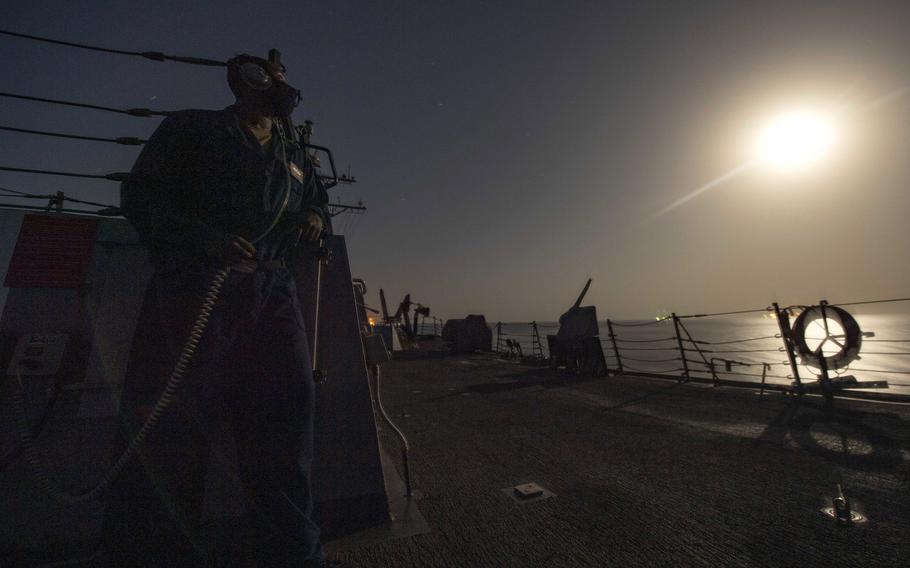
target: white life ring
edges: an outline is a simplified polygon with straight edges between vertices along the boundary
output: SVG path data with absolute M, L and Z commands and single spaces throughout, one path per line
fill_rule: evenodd
M 794 321 L 792 328 L 793 345 L 803 364 L 821 368 L 821 357 L 815 352 L 826 343 L 830 341 L 838 345 L 839 349 L 837 353 L 824 357 L 827 368 L 832 370 L 847 367 L 850 363 L 858 358 L 862 342 L 862 332 L 856 320 L 845 310 L 836 306 L 823 305 L 825 306 L 812 306 L 803 310 Z M 836 320 L 842 329 L 844 334 L 831 334 L 825 322 L 822 323 L 826 331 L 818 347 L 814 350 L 809 347 L 806 340 L 806 332 L 809 325 L 817 320 Z

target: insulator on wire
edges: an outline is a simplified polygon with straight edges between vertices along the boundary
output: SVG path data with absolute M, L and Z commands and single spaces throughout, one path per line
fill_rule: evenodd
M 68 172 L 55 171 L 39 169 L 20 168 L 0 166 L 0 171 L 7 171 L 48 175 L 53 175 L 69 177 L 75 177 L 101 179 L 105 179 L 113 181 L 124 181 L 129 178 L 130 173 L 124 172 L 117 172 L 106 174 L 87 174 Z
M 20 128 L 0 125 L 0 130 L 13 132 L 40 135 L 61 138 L 105 142 L 110 142 L 125 145 L 141 145 L 145 143 L 145 140 L 137 137 L 129 137 L 109 138 L 62 133 L 39 130 Z
M 64 46 L 103 52 L 122 55 L 137 56 L 151 60 L 160 62 L 171 61 L 198 65 L 226 67 L 228 62 L 223 61 L 187 56 L 172 56 L 156 51 L 132 51 L 108 48 L 58 40 L 27 34 L 5 30 L 0 30 L 0 34 Z
M 138 117 L 169 116 L 175 113 L 169 111 L 157 111 L 144 108 L 120 109 L 99 105 L 62 100 L 31 96 L 5 92 L 0 92 L 0 97 L 3 97 L 68 106 L 91 109 L 130 115 Z

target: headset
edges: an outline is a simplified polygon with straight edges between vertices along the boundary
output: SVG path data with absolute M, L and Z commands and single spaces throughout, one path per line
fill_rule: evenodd
M 269 69 L 276 69 L 283 74 L 288 70 L 281 62 L 281 53 L 274 48 L 269 51 L 269 60 L 263 60 L 258 58 L 254 61 L 241 61 L 239 55 L 228 61 L 228 67 L 237 73 L 240 83 L 252 90 L 249 98 L 256 99 L 274 109 L 276 116 L 289 116 L 300 102 L 300 90 L 293 87 L 283 80 L 276 81 L 272 76 Z M 235 85 L 231 83 L 231 90 Z
M 273 83 L 273 79 L 266 69 L 257 63 L 250 61 L 243 63 L 238 66 L 236 61 L 233 59 L 228 62 L 237 68 L 240 76 L 244 83 L 251 88 L 258 91 L 263 91 L 269 89 Z M 282 73 L 286 73 L 286 68 L 280 61 L 281 56 L 279 51 L 273 48 L 269 51 L 268 62 L 279 67 Z

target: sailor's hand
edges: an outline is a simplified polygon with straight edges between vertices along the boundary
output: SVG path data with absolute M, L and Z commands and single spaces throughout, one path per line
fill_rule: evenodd
M 320 237 L 324 229 L 322 218 L 316 213 L 312 211 L 308 211 L 301 226 L 302 236 L 305 240 L 310 242 L 317 241 Z
M 252 259 L 256 251 L 255 247 L 245 239 L 238 235 L 226 235 L 225 237 L 217 239 L 213 239 L 205 243 L 205 252 L 209 256 L 227 264 L 234 264 L 246 260 Z

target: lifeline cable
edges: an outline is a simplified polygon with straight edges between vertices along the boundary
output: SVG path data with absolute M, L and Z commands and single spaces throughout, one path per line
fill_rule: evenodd
M 899 302 L 910 301 L 910 297 L 905 298 L 901 298 L 881 300 L 867 301 L 856 302 L 842 303 L 830 303 L 827 305 L 834 306 L 845 306 L 860 305 L 871 304 L 886 303 Z
M 0 30 L 0 34 L 26 39 L 70 47 L 122 55 L 137 56 L 156 61 L 171 61 L 190 64 L 210 66 L 227 66 L 227 62 L 203 58 L 184 56 L 165 55 L 164 53 L 155 51 L 132 51 L 101 47 L 53 39 L 27 34 L 5 30 Z
M 140 145 L 145 144 L 146 140 L 135 137 L 128 137 L 108 138 L 80 135 L 43 131 L 4 126 L 0 126 L 0 130 L 23 133 L 71 139 L 94 141 L 117 143 L 123 145 Z
M 767 307 L 763 309 L 757 309 L 710 313 L 702 314 L 680 315 L 676 317 L 681 318 L 699 318 L 703 317 L 731 315 L 773 311 L 771 308 Z M 854 302 L 840 303 L 829 303 L 830 306 L 846 306 L 885 303 L 910 301 L 910 297 L 891 299 Z M 797 305 L 792 306 L 788 306 L 788 308 L 805 308 L 808 306 Z
M 783 352 L 785 348 L 781 347 L 773 349 L 752 349 L 730 350 L 720 350 L 698 349 L 694 349 L 684 348 L 684 351 L 694 352 L 715 353 L 738 353 L 779 352 Z
M 762 374 L 752 373 L 748 373 L 732 371 L 719 370 L 715 369 L 714 372 L 718 374 L 725 374 L 730 375 L 743 376 L 762 377 Z M 788 379 L 791 378 L 787 376 L 766 374 L 765 377 L 770 378 Z M 695 370 L 695 372 L 704 372 L 699 370 Z
M 742 342 L 763 340 L 776 339 L 780 339 L 780 334 L 775 334 L 777 335 L 748 338 L 726 341 L 715 341 L 695 340 L 683 339 L 686 341 L 690 341 L 695 344 L 716 345 L 720 345 L 738 343 Z
M 767 307 L 762 309 L 754 309 L 742 310 L 723 312 L 700 314 L 680 315 L 676 318 L 697 318 L 713 316 L 719 316 L 743 314 L 764 312 L 771 311 L 771 308 Z
M 668 337 L 656 339 L 652 339 L 636 340 L 615 338 L 616 342 L 627 343 L 645 343 L 667 341 L 672 340 L 676 341 L 676 337 L 670 336 L 672 337 Z M 606 339 L 602 341 L 610 341 Z
M 910 352 L 871 352 L 863 351 L 861 355 L 899 355 L 901 356 L 910 355 Z
M 623 360 L 630 360 L 640 362 L 655 363 L 659 363 L 677 361 L 681 361 L 682 359 L 678 357 L 665 359 L 648 359 L 636 358 L 628 356 L 623 356 Z
M 656 374 L 671 373 L 684 370 L 681 366 L 674 369 L 651 371 L 653 370 L 644 370 L 633 367 L 627 365 L 623 365 L 625 369 L 635 372 L 639 373 L 652 375 Z
M 128 115 L 137 117 L 168 116 L 176 113 L 172 111 L 157 111 L 144 108 L 120 109 L 99 105 L 39 97 L 4 92 L 0 92 L 0 97 L 12 98 L 37 102 L 43 102 L 53 104 L 98 110 Z
M 649 321 L 634 323 L 625 323 L 616 321 L 612 321 L 613 325 L 624 327 L 637 327 L 657 324 L 662 323 L 668 321 L 672 321 L 672 318 L 666 317 L 668 318 L 663 318 L 653 321 Z

